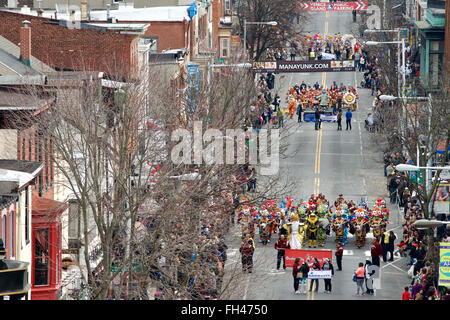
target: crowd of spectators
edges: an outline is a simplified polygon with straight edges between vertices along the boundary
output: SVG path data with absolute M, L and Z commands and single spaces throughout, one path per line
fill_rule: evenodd
M 385 152 L 384 156 L 385 170 L 385 175 L 387 178 L 387 187 L 389 191 L 391 203 L 398 205 L 403 214 L 402 233 L 402 237 L 401 241 L 398 245 L 400 255 L 409 258 L 408 267 L 409 269 L 408 274 L 412 280 L 410 284 L 411 288 L 411 299 L 420 300 L 434 300 L 439 299 L 439 294 L 438 290 L 441 290 L 441 298 L 446 295 L 445 287 L 438 287 L 439 259 L 439 242 L 446 242 L 450 241 L 450 224 L 444 225 L 437 227 L 436 233 L 436 237 L 431 247 L 434 252 L 430 253 L 427 251 L 429 247 L 425 229 L 418 229 L 413 225 L 416 221 L 424 218 L 422 192 L 421 186 L 411 181 L 408 174 L 403 172 L 399 172 L 394 169 L 396 165 L 408 162 L 399 150 L 395 152 Z M 443 214 L 436 217 L 440 220 L 450 221 L 450 214 Z

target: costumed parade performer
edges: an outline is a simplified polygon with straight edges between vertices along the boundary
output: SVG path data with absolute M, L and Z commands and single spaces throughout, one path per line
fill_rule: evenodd
M 368 224 L 369 220 L 365 215 L 364 209 L 362 208 L 358 208 L 355 212 L 355 218 L 351 221 L 352 226 L 352 230 L 355 235 L 355 243 L 358 248 L 362 248 L 365 245 L 366 241 L 366 234 L 368 230 L 369 225 Z
M 288 235 L 288 239 L 289 247 L 292 249 L 301 249 L 302 247 L 302 243 L 303 225 L 299 223 L 298 219 L 299 221 L 298 215 L 292 215 L 289 222 L 285 225 L 285 228 L 288 229 L 289 234 Z
M 308 246 L 310 249 L 312 245 L 315 249 L 317 247 L 318 233 L 319 226 L 320 222 L 318 217 L 315 212 L 316 211 L 312 211 L 309 215 L 307 220 L 306 221 L 306 237 L 308 240 Z
M 266 246 L 269 241 L 270 243 L 269 236 L 269 224 L 270 224 L 268 216 L 269 214 L 267 209 L 264 205 L 261 208 L 261 217 L 258 224 L 260 238 L 259 243 L 261 243 Z
M 333 216 L 332 229 L 335 233 L 336 237 L 336 242 L 339 244 L 345 245 L 347 241 L 347 235 L 348 229 L 347 230 L 348 222 L 343 216 L 344 213 L 342 207 L 338 206 L 335 211 L 335 215 Z M 344 240 L 344 235 L 346 240 L 345 242 Z
M 382 231 L 382 229 L 386 227 L 387 222 L 383 219 L 383 215 L 381 209 L 377 206 L 373 209 L 371 217 L 370 227 L 372 230 L 374 237 L 380 242 Z

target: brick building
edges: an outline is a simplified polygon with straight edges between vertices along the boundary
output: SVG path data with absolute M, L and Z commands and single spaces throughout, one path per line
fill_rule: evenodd
M 133 34 L 122 34 L 116 31 L 107 31 L 87 29 L 79 29 L 67 27 L 68 23 L 62 26 L 60 21 L 5 11 L 0 11 L 0 35 L 17 45 L 21 42 L 20 31 L 25 20 L 29 21 L 31 37 L 31 54 L 56 70 L 74 70 L 101 71 L 111 76 L 123 78 L 132 77 L 137 67 L 137 59 L 138 37 Z

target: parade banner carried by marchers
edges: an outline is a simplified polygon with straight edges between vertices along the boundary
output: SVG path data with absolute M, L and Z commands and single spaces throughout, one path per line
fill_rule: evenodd
M 300 258 L 302 264 L 304 260 L 309 260 L 310 263 L 313 262 L 313 258 L 317 258 L 320 264 L 323 264 L 325 258 L 328 258 L 332 263 L 332 250 L 320 249 L 285 249 L 285 259 L 286 267 L 292 267 L 296 258 Z
M 346 2 L 332 2 L 334 3 L 326 2 L 299 2 L 299 7 L 306 11 L 359 11 L 368 10 L 368 1 L 350 1 Z
M 439 279 L 438 284 L 439 286 L 443 286 L 450 287 L 450 243 L 440 243 L 440 251 L 439 272 Z
M 311 279 L 331 279 L 332 275 L 332 271 L 330 270 L 310 270 L 308 274 L 308 278 Z
M 256 72 L 260 72 L 264 73 L 269 72 L 275 72 L 279 73 L 290 72 L 334 72 L 351 71 L 355 71 L 355 60 L 315 60 L 313 61 L 283 61 L 261 62 L 253 62 L 253 70 Z

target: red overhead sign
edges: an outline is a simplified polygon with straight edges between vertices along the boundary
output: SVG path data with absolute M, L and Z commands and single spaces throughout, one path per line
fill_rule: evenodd
M 295 259 L 298 257 L 301 261 L 299 262 L 302 264 L 304 260 L 308 259 L 311 264 L 313 262 L 313 258 L 317 258 L 321 266 L 324 262 L 324 258 L 328 258 L 332 263 L 332 250 L 322 249 L 310 249 L 306 250 L 302 249 L 285 249 L 285 261 L 286 267 L 293 267 Z
M 354 11 L 368 10 L 368 1 L 350 1 L 348 2 L 331 2 L 333 3 L 327 2 L 301 2 L 300 5 L 301 8 L 306 11 L 351 11 L 356 10 Z

